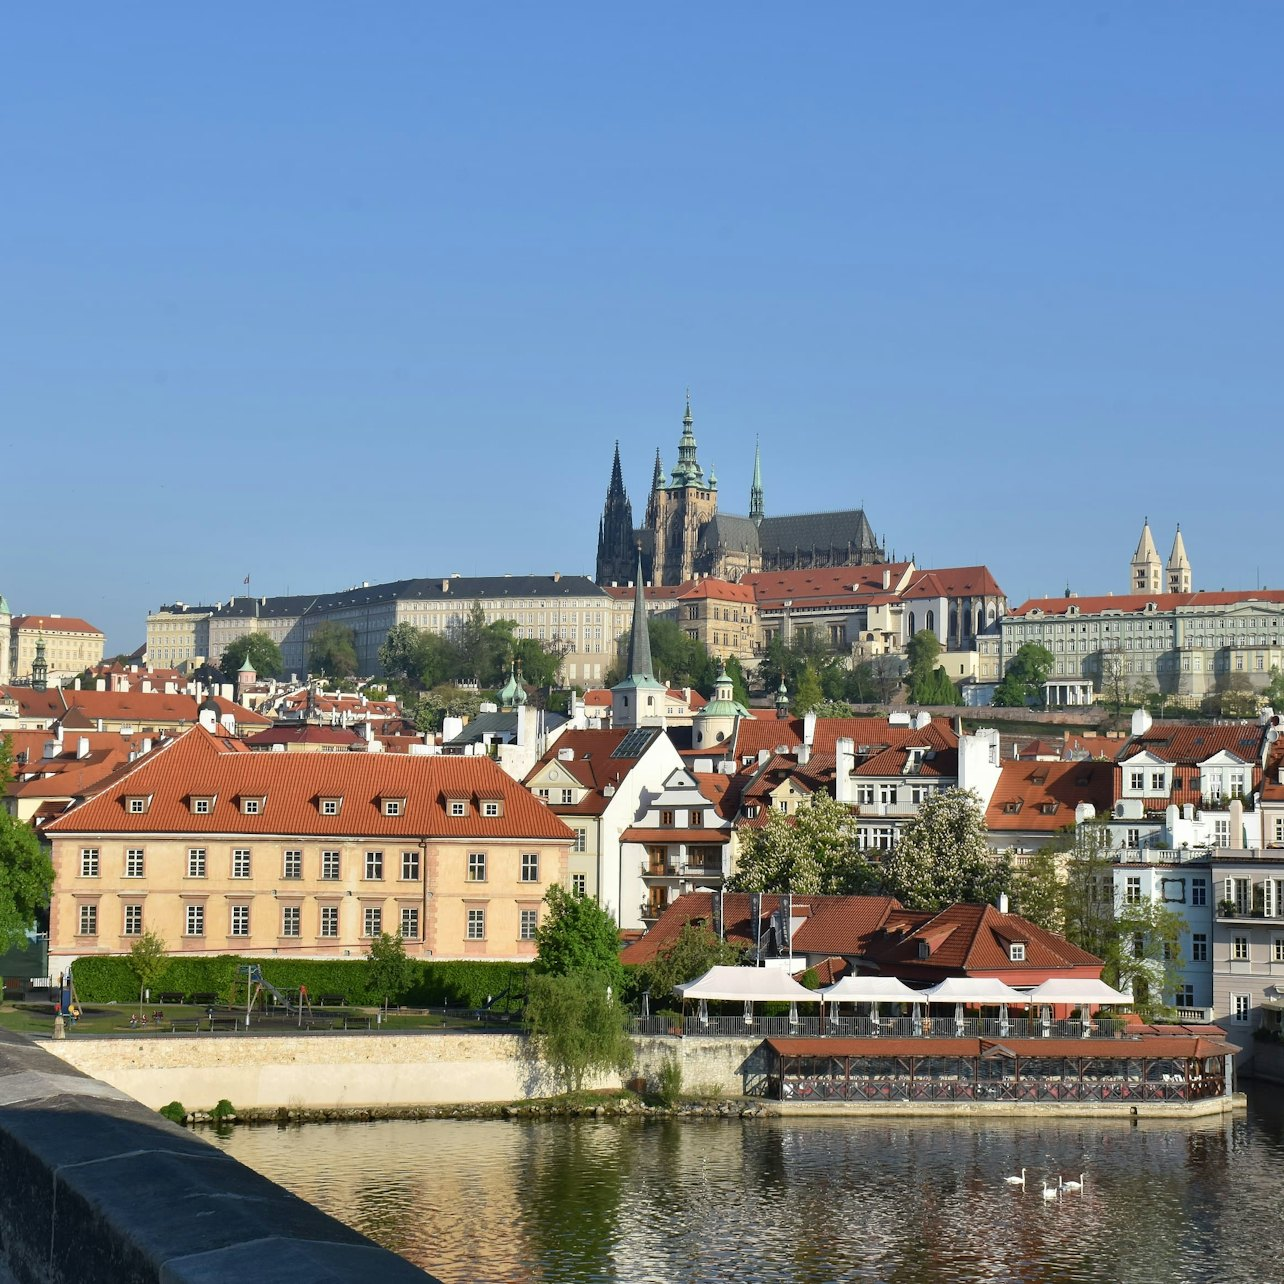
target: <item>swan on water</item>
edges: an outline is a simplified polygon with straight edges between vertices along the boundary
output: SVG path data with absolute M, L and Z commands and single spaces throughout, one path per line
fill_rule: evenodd
M 1062 1189 L 1069 1191 L 1082 1191 L 1085 1174 L 1081 1173 L 1078 1180 L 1062 1181 L 1061 1184 Z
M 1026 1183 L 1026 1169 L 1023 1167 L 1019 1176 L 1008 1176 L 1003 1180 L 1008 1184 L 1024 1186 Z
M 1057 1186 L 1048 1187 L 1045 1178 L 1042 1190 L 1042 1196 L 1045 1201 L 1057 1198 L 1060 1192 Z

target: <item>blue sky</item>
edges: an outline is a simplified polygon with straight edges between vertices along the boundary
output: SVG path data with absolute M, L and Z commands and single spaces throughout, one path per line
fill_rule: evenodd
M 1282 6 L 1155 4 L 691 5 L 75 5 L 10 9 L 0 42 L 0 443 L 8 534 L 0 584 L 14 611 L 78 613 L 106 628 L 113 651 L 141 643 L 148 609 L 242 592 L 318 591 L 418 573 L 592 572 L 596 525 L 618 436 L 635 509 L 642 509 L 656 445 L 673 465 L 686 385 L 691 386 L 702 463 L 716 466 L 727 511 L 746 511 L 754 439 L 761 436 L 769 513 L 864 505 L 889 547 L 931 566 L 986 562 L 1013 600 L 1041 593 L 1121 591 L 1144 514 L 1165 556 L 1180 520 L 1199 587 L 1284 586 L 1274 514 L 1281 414 Z

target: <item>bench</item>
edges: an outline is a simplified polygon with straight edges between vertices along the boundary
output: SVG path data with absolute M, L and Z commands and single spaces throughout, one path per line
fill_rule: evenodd
M 218 1000 L 218 994 L 211 992 L 200 992 L 191 994 L 188 1001 L 194 1005 L 213 1006 L 217 1004 Z
M 162 1005 L 181 1005 L 184 1000 L 183 992 L 163 992 L 157 995 L 157 1002 Z
M 341 994 L 328 993 L 317 995 L 316 1002 L 318 1006 L 346 1006 L 346 997 Z

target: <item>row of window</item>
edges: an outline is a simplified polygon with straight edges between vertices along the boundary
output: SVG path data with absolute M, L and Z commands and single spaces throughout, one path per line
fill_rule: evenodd
M 1125 884 L 1124 899 L 1127 904 L 1140 904 L 1143 898 L 1141 875 L 1127 875 Z M 1206 906 L 1208 890 L 1207 879 L 1197 877 L 1190 880 L 1190 904 L 1195 907 Z M 1184 889 L 1184 880 L 1176 880 L 1164 879 L 1164 901 L 1179 901 L 1184 898 L 1176 893 L 1170 894 L 1168 888 L 1169 884 L 1180 884 Z
M 247 937 L 251 935 L 251 905 L 234 903 L 228 907 L 228 936 Z M 279 937 L 296 939 L 302 936 L 303 915 L 301 905 L 281 905 Z M 185 937 L 202 937 L 206 935 L 207 917 L 205 904 L 194 904 L 185 906 L 184 933 Z M 339 935 L 339 905 L 321 905 L 319 909 L 317 936 L 321 939 L 337 939 Z M 78 936 L 97 937 L 99 930 L 99 906 L 95 903 L 83 903 L 78 908 Z M 141 936 L 143 932 L 143 905 L 126 903 L 122 907 L 121 933 L 125 936 Z M 420 937 L 420 909 L 416 907 L 401 907 L 398 928 L 403 939 L 416 942 Z M 362 907 L 362 937 L 377 938 L 385 930 L 382 907 Z M 466 937 L 470 940 L 486 940 L 486 909 L 467 909 Z M 538 925 L 538 909 L 520 909 L 518 940 L 535 940 Z
M 317 874 L 322 881 L 340 881 L 342 877 L 342 852 L 338 850 L 322 850 Z M 252 848 L 232 848 L 230 862 L 230 878 L 247 879 L 252 878 Z M 385 853 L 381 850 L 369 850 L 364 853 L 362 877 L 368 881 L 379 881 L 385 877 Z M 304 853 L 301 849 L 285 849 L 282 854 L 282 879 L 294 880 L 303 878 Z M 399 876 L 402 881 L 419 881 L 421 872 L 421 854 L 418 849 L 400 852 Z M 186 873 L 187 878 L 206 878 L 208 870 L 207 849 L 194 847 L 187 850 Z M 143 878 L 145 874 L 145 848 L 126 849 L 122 875 L 127 878 Z M 99 878 L 101 869 L 100 849 L 87 847 L 80 850 L 80 874 L 82 878 Z M 488 875 L 488 853 L 474 852 L 467 855 L 467 881 L 486 882 Z M 539 882 L 539 853 L 522 853 L 520 859 L 520 882 Z

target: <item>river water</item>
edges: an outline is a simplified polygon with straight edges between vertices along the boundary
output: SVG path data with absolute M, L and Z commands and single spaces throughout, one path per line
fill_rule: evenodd
M 1248 1113 L 1185 1123 L 1071 1119 L 992 1122 L 940 1119 L 415 1121 L 239 1127 L 216 1143 L 237 1158 L 446 1281 L 864 1281 L 1254 1281 L 1284 1278 L 1279 1246 L 1284 1242 L 1284 1089 L 1255 1085 Z M 1044 1201 L 1040 1183 L 1082 1174 L 1084 1191 Z M 1025 1189 L 1003 1182 L 1026 1167 Z

